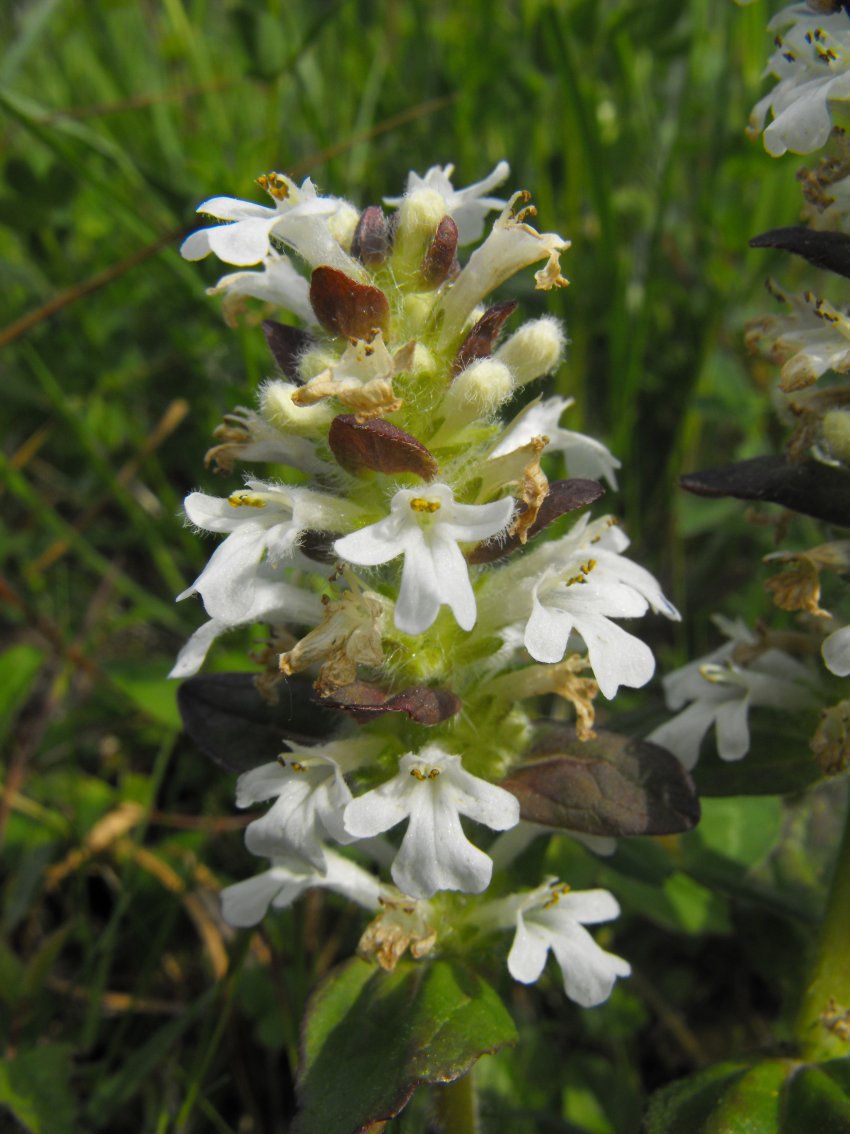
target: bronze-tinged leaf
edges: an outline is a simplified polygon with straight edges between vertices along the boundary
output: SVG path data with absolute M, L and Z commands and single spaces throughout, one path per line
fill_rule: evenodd
M 544 825 L 599 836 L 663 835 L 691 830 L 700 817 L 699 801 L 693 781 L 676 757 L 663 748 L 650 742 L 599 730 L 595 739 L 579 741 L 573 727 L 556 726 L 530 752 L 535 761 L 519 768 L 500 784 L 519 799 L 522 819 Z
M 232 772 L 240 773 L 275 759 L 289 741 L 300 744 L 313 742 L 327 735 L 338 724 L 338 718 L 316 703 L 310 682 L 292 677 L 280 686 L 280 695 L 276 704 L 270 704 L 256 688 L 253 673 L 204 673 L 187 679 L 178 687 L 177 700 L 185 731 L 203 753 L 216 764 Z
M 335 689 L 333 695 L 320 698 L 322 704 L 344 711 L 359 723 L 365 723 L 388 712 L 403 712 L 412 720 L 423 725 L 435 725 L 457 714 L 462 706 L 460 700 L 452 691 L 421 686 L 412 687 L 392 696 L 376 685 L 358 681 L 347 686 Z
M 455 376 L 476 360 L 490 356 L 494 345 L 505 323 L 517 306 L 517 301 L 508 301 L 492 305 L 470 330 L 460 347 L 452 364 L 452 375 Z
M 309 333 L 299 328 L 271 320 L 265 320 L 261 325 L 271 351 L 283 375 L 291 382 L 301 384 L 298 369 L 298 362 L 303 353 L 311 347 L 315 341 Z
M 456 253 L 458 240 L 458 230 L 455 220 L 446 214 L 440 221 L 433 240 L 423 259 L 420 268 L 420 279 L 426 288 L 437 288 L 447 279 L 456 274 L 459 269 Z
M 321 266 L 313 270 L 310 287 L 310 301 L 317 319 L 324 329 L 333 335 L 342 336 L 351 340 L 370 340 L 379 331 L 386 331 L 389 320 L 389 306 L 385 294 L 376 287 L 358 283 L 339 270 L 326 266 Z
M 354 474 L 369 470 L 387 474 L 412 473 L 427 481 L 432 479 L 438 471 L 437 461 L 427 448 L 410 434 L 381 418 L 359 422 L 354 414 L 344 414 L 334 418 L 329 428 L 328 442 L 335 458 L 342 467 Z
M 540 507 L 535 521 L 528 530 L 527 539 L 532 538 L 561 516 L 594 503 L 605 493 L 605 488 L 598 481 L 580 478 L 549 482 L 549 490 Z M 504 538 L 493 537 L 476 545 L 465 557 L 470 564 L 485 564 L 502 558 L 522 546 L 518 531 Z M 527 506 L 521 503 L 517 511 L 520 516 Z
M 755 248 L 777 248 L 800 256 L 816 266 L 844 277 L 850 277 L 850 235 L 836 231 L 821 231 L 802 226 L 792 226 L 771 230 L 751 239 L 749 245 Z
M 352 239 L 351 254 L 368 268 L 377 268 L 385 262 L 391 250 L 392 244 L 391 231 L 386 217 L 380 206 L 369 206 L 362 212 Z
M 778 504 L 790 510 L 842 527 L 850 527 L 850 471 L 842 467 L 828 465 L 812 460 L 792 464 L 780 455 L 760 457 L 686 475 L 680 479 L 681 487 L 694 494 L 709 497 L 730 496 L 739 499 Z

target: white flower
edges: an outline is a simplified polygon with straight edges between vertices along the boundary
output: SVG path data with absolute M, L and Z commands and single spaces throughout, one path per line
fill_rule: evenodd
M 247 927 L 257 924 L 266 913 L 270 905 L 276 909 L 286 908 L 311 887 L 321 887 L 338 893 L 368 910 L 378 910 L 383 889 L 376 877 L 327 847 L 325 853 L 325 871 L 321 872 L 299 859 L 287 856 L 273 856 L 271 868 L 259 875 L 227 887 L 221 892 L 222 912 L 226 922 L 237 927 Z
M 273 565 L 293 555 L 300 535 L 304 530 L 337 531 L 350 527 L 360 511 L 347 501 L 308 490 L 248 479 L 245 488 L 223 499 L 196 492 L 189 494 L 184 505 L 188 520 L 204 530 L 229 533 L 227 539 L 218 547 L 198 579 L 177 598 L 182 599 L 195 592 L 202 594 L 206 611 L 212 618 L 234 625 L 245 621 L 254 604 L 258 568 L 264 557 Z
M 216 429 L 215 436 L 222 439 L 223 443 L 213 447 L 206 455 L 205 464 L 215 463 L 226 472 L 231 471 L 234 461 L 280 463 L 310 473 L 328 473 L 333 467 L 316 455 L 316 447 L 314 442 L 291 431 L 282 432 L 256 412 L 241 406 L 225 416 L 223 424 Z
M 850 317 L 809 291 L 804 296 L 786 295 L 771 287 L 772 294 L 793 308 L 788 314 L 766 316 L 751 323 L 747 329 L 746 341 L 751 350 L 761 346 L 762 338 L 769 341 L 767 353 L 772 360 L 782 365 L 779 386 L 786 394 L 809 386 L 830 369 L 842 374 L 850 369 Z
M 237 782 L 236 803 L 241 809 L 276 796 L 276 801 L 266 815 L 248 825 L 245 834 L 246 847 L 254 854 L 265 857 L 295 853 L 323 873 L 326 863 L 325 838 L 329 837 L 340 843 L 349 843 L 353 839 L 345 831 L 342 820 L 343 811 L 353 797 L 342 773 L 353 769 L 374 752 L 375 744 L 366 737 L 306 747 L 294 745 L 276 761 L 259 766 L 240 776 Z
M 524 588 L 510 603 L 502 599 L 506 614 L 515 617 L 530 607 L 524 633 L 525 648 L 537 662 L 558 663 L 567 651 L 570 635 L 575 631 L 584 641 L 595 677 L 604 696 L 613 698 L 620 684 L 638 688 L 650 680 L 654 671 L 654 658 L 648 646 L 610 620 L 614 618 L 642 617 L 650 609 L 678 621 L 678 611 L 665 597 L 651 573 L 619 553 L 629 542 L 623 533 L 604 518 L 589 524 L 584 516 L 563 539 L 545 543 L 515 568 L 507 567 L 501 580 L 497 572 L 491 579 L 488 613 L 515 581 L 516 570 L 525 570 Z
M 767 26 L 770 31 L 788 27 L 781 35 L 776 35 L 777 49 L 768 63 L 767 72 L 780 80 L 771 92 L 758 102 L 751 115 L 750 130 L 754 135 L 762 130 L 768 110 L 772 112 L 773 120 L 764 131 L 764 144 L 769 153 L 777 157 L 789 150 L 800 154 L 812 152 L 826 144 L 832 125 L 829 101 L 850 99 L 850 19 L 844 10 L 834 14 L 816 13 L 804 5 L 794 5 L 777 14 Z
M 565 456 L 569 477 L 604 478 L 615 490 L 617 485 L 615 470 L 622 465 L 602 443 L 586 435 L 561 428 L 558 423 L 563 413 L 574 404 L 574 399 L 554 397 L 542 401 L 538 399 L 528 405 L 510 424 L 490 456 L 495 458 L 516 450 L 538 436 L 545 436 L 550 439 L 545 451 L 561 451 Z
M 537 889 L 505 899 L 483 914 L 485 918 L 495 918 L 506 927 L 515 923 L 516 932 L 508 958 L 509 972 L 514 979 L 526 984 L 535 982 L 543 972 L 549 950 L 553 952 L 561 970 L 566 995 L 583 1007 L 592 1007 L 608 999 L 616 978 L 630 976 L 631 968 L 625 960 L 602 949 L 585 929 L 583 925 L 609 921 L 619 915 L 619 907 L 613 896 L 606 890 L 575 892 L 552 879 Z
M 229 197 L 212 198 L 202 203 L 196 212 L 230 223 L 212 226 L 192 233 L 181 245 L 181 254 L 188 260 L 200 260 L 211 252 L 224 262 L 240 266 L 250 266 L 264 261 L 271 249 L 270 239 L 274 237 L 293 248 L 310 266 L 329 265 L 357 278 L 362 274 L 356 262 L 345 253 L 332 231 L 331 220 L 340 210 L 352 208 L 339 199 L 319 197 L 309 177 L 299 186 L 282 174 L 272 174 L 261 180 L 275 202 L 272 208 Z
M 759 654 L 747 665 L 735 664 L 734 653 L 739 644 L 754 645 L 756 640 L 740 622 L 730 623 L 725 621 L 720 625 L 733 639 L 710 654 L 694 661 L 663 679 L 668 708 L 674 711 L 687 704 L 683 711 L 653 731 L 647 739 L 673 752 L 688 770 L 696 765 L 703 735 L 714 723 L 718 754 L 723 760 L 740 760 L 750 747 L 748 715 L 751 706 L 760 706 L 791 711 L 815 707 L 819 702 L 813 691 L 813 678 L 808 669 L 781 650 L 769 649 Z
M 337 540 L 335 546 L 336 553 L 358 566 L 376 566 L 404 554 L 401 583 L 395 609 L 395 625 L 406 634 L 420 634 L 433 624 L 443 603 L 448 605 L 462 629 L 470 630 L 476 621 L 476 605 L 467 564 L 458 545 L 462 541 L 476 542 L 493 536 L 506 527 L 513 513 L 514 499 L 508 498 L 481 505 L 456 504 L 450 488 L 444 484 L 430 484 L 420 490 L 401 489 L 392 498 L 390 514 L 378 522 Z
M 500 161 L 491 173 L 483 180 L 464 189 L 456 190 L 450 180 L 454 171 L 454 165 L 432 166 L 423 177 L 412 171 L 408 175 L 406 191 L 409 195 L 423 188 L 438 193 L 445 201 L 445 210 L 454 220 L 458 227 L 458 244 L 463 245 L 477 241 L 483 232 L 485 214 L 494 209 L 502 209 L 506 202 L 502 199 L 484 196 L 488 192 L 505 181 L 511 172 L 507 161 Z M 384 198 L 385 204 L 394 207 L 400 206 L 403 198 Z
M 850 672 L 850 626 L 846 626 L 829 635 L 824 641 L 822 647 L 822 654 L 825 665 L 833 673 L 839 676 L 847 676 Z
M 514 215 L 513 209 L 518 199 L 525 199 L 525 195 L 517 192 L 509 201 L 484 242 L 475 250 L 451 287 L 447 288 L 435 314 L 443 318 L 442 339 L 447 343 L 455 338 L 479 303 L 502 283 L 522 269 L 543 259 L 548 263 L 535 274 L 536 287 L 544 291 L 567 283 L 560 273 L 559 255 L 571 245 L 555 233 L 540 233 L 524 221 L 529 214 L 525 209 Z
M 169 675 L 170 678 L 185 678 L 197 673 L 204 661 L 209 648 L 218 637 L 240 626 L 263 621 L 275 626 L 285 622 L 297 625 L 315 626 L 321 621 L 324 609 L 319 595 L 281 579 L 279 571 L 272 569 L 268 563 L 261 563 L 254 578 L 251 603 L 235 620 L 213 618 L 200 626 L 190 637 L 181 650 Z
M 213 295 L 224 294 L 227 302 L 238 296 L 248 296 L 275 304 L 291 312 L 308 325 L 317 323 L 310 301 L 308 281 L 292 264 L 288 257 L 271 249 L 264 257 L 261 271 L 240 271 L 223 276 L 214 287 L 207 289 L 207 294 Z
M 359 838 L 379 834 L 408 818 L 408 826 L 392 868 L 392 879 L 404 893 L 417 898 L 429 898 L 439 890 L 458 890 L 469 893 L 479 893 L 486 889 L 492 873 L 491 859 L 467 840 L 459 818 L 464 815 L 495 830 L 506 830 L 519 821 L 519 802 L 510 793 L 465 771 L 459 756 L 446 753 L 434 744 L 425 746 L 418 754 L 410 753 L 400 759 L 398 774 L 392 779 L 348 803 L 344 815 L 345 828 L 349 834 Z

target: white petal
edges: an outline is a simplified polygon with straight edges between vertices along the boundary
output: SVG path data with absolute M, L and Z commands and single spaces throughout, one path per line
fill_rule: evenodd
M 612 700 L 620 684 L 639 689 L 653 677 L 655 662 L 651 649 L 643 642 L 603 616 L 585 614 L 575 619 L 575 626 L 587 646 L 589 658 L 594 675 L 604 696 Z
M 230 624 L 215 619 L 211 619 L 198 628 L 190 637 L 180 651 L 168 677 L 174 679 L 186 678 L 195 675 L 201 667 L 209 649 L 215 639 L 231 628 Z
M 586 930 L 576 923 L 565 923 L 552 942 L 552 948 L 562 972 L 565 991 L 569 998 L 583 1007 L 592 1007 L 601 1003 L 609 997 L 616 978 L 630 976 L 631 968 L 625 960 L 601 949 Z
M 750 737 L 747 718 L 750 704 L 750 697 L 744 696 L 725 702 L 716 712 L 715 725 L 718 753 L 722 759 L 732 761 L 740 759 L 748 752 L 750 744 Z
M 557 909 L 581 924 L 594 924 L 612 920 L 619 916 L 620 908 L 615 898 L 609 891 L 602 889 L 585 891 L 570 891 L 560 896 Z
M 542 973 L 545 965 L 549 947 L 548 935 L 544 934 L 539 927 L 532 923 L 527 925 L 521 913 L 518 918 L 517 928 L 507 962 L 510 974 L 515 980 L 527 984 L 536 982 Z
M 429 898 L 440 890 L 457 890 L 468 893 L 481 893 L 487 888 L 492 874 L 492 860 L 469 842 L 463 832 L 456 809 L 439 784 L 426 782 L 418 785 L 416 804 L 411 811 L 409 825 L 392 869 L 393 880 L 403 892 L 417 898 Z
M 275 220 L 247 220 L 228 225 L 216 226 L 207 231 L 210 249 L 223 261 L 237 266 L 248 266 L 259 263 L 263 260 L 269 251 L 269 234 Z
M 822 655 L 825 664 L 830 671 L 839 676 L 847 676 L 850 672 L 850 626 L 846 626 L 834 632 L 825 639 L 822 646 Z
M 667 749 L 679 758 L 685 768 L 691 770 L 698 761 L 702 739 L 708 729 L 714 722 L 723 705 L 698 699 L 677 715 L 650 733 L 647 739 Z
M 238 927 L 245 927 L 257 924 L 267 912 L 270 903 L 274 900 L 276 906 L 289 905 L 306 889 L 314 883 L 311 875 L 295 875 L 286 867 L 275 867 L 261 874 L 228 887 L 221 892 L 222 914 L 229 924 Z

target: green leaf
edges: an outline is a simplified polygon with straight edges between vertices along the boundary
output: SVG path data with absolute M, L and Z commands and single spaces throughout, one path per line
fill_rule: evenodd
M 169 660 L 150 659 L 142 661 L 124 661 L 110 664 L 109 674 L 112 681 L 139 709 L 152 719 L 176 731 L 181 728 L 181 721 L 177 706 L 177 684 L 167 679 L 168 671 L 173 663 Z
M 750 750 L 744 759 L 735 762 L 721 760 L 716 751 L 713 740 L 707 740 L 693 776 L 701 796 L 780 795 L 798 792 L 824 778 L 808 744 L 817 725 L 819 715 L 817 711 L 782 714 L 766 710 L 753 710 L 750 719 Z
M 76 1130 L 74 1102 L 69 1088 L 70 1048 L 64 1045 L 45 1044 L 0 1062 L 0 1105 L 7 1107 L 22 1126 L 33 1134 L 72 1134 Z
M 0 657 L 0 744 L 6 738 L 16 714 L 22 706 L 38 675 L 45 657 L 44 652 L 32 646 L 26 645 L 17 645 L 6 650 Z
M 383 971 L 356 957 L 332 973 L 313 994 L 306 1015 L 299 1073 L 296 1088 L 301 1109 L 292 1134 L 352 1134 L 398 1114 L 421 1083 L 449 1083 L 463 1075 L 480 1056 L 517 1041 L 515 1026 L 496 993 L 476 975 L 459 964 L 447 961 L 399 964 L 391 974 Z
M 850 1059 L 840 1059 L 817 1065 L 805 1066 L 790 1078 L 783 1110 L 783 1132 L 810 1131 L 820 1134 L 850 1134 Z
M 790 1059 L 773 1059 L 750 1065 L 735 1063 L 719 1064 L 661 1090 L 651 1100 L 645 1123 L 646 1134 L 850 1134 L 850 1058 L 820 1064 L 802 1065 Z
M 711 799 L 704 801 L 701 822 L 698 829 L 687 841 L 688 848 L 698 845 L 746 867 L 751 867 L 763 859 L 778 842 L 783 822 L 783 809 L 781 799 L 767 796 L 736 799 Z

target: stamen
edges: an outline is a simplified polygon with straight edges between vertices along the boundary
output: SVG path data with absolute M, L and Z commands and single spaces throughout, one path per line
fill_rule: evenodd
M 282 200 L 286 199 L 290 191 L 288 183 L 284 176 L 276 172 L 272 172 L 267 175 L 262 175 L 257 178 L 257 184 L 271 196 L 276 200 Z
M 429 500 L 417 497 L 410 500 L 410 508 L 416 512 L 433 514 L 439 510 L 441 506 L 440 502 L 436 500 Z
M 227 502 L 233 507 L 240 507 L 244 506 L 248 507 L 261 508 L 266 507 L 266 501 L 247 491 L 232 493 Z

